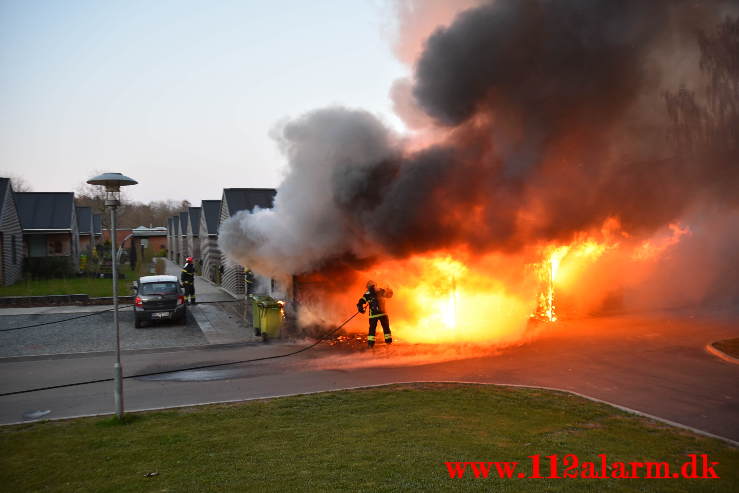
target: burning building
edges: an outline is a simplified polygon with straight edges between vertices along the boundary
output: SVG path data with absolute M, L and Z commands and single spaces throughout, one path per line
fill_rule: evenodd
M 290 167 L 270 209 L 238 212 L 220 226 L 220 246 L 226 256 L 286 285 L 297 275 L 300 300 L 298 324 L 332 324 L 347 317 L 369 277 L 394 289 L 390 310 L 395 336 L 401 340 L 429 342 L 467 341 L 514 342 L 524 337 L 532 319 L 553 322 L 559 317 L 636 308 L 660 308 L 688 303 L 735 302 L 739 299 L 739 193 L 738 38 L 737 3 L 725 1 L 628 1 L 590 0 L 539 1 L 498 0 L 460 4 L 468 7 L 436 26 L 415 52 L 413 78 L 395 87 L 396 106 L 413 115 L 412 133 L 400 136 L 363 110 L 335 107 L 317 110 L 285 124 L 277 137 Z

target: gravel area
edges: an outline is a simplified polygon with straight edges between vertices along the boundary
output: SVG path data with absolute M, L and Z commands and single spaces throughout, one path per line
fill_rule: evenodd
M 112 311 L 56 324 L 14 331 L 0 331 L 0 357 L 24 356 L 102 351 L 112 351 L 114 347 L 114 328 Z M 185 326 L 170 322 L 162 322 L 140 329 L 135 329 L 133 312 L 129 309 L 124 309 L 119 314 L 119 324 L 121 332 L 121 349 L 144 349 L 203 345 L 209 344 L 190 313 Z M 83 313 L 47 314 L 0 316 L 0 330 L 69 318 Z

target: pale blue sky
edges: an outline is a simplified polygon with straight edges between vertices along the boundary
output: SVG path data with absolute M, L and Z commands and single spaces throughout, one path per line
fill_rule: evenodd
M 381 1 L 360 0 L 198 1 L 154 1 L 0 0 L 0 171 L 22 176 L 36 191 L 72 191 L 95 170 L 120 171 L 141 182 L 128 190 L 133 200 L 178 199 L 218 199 L 223 187 L 277 186 L 284 161 L 268 134 L 277 122 L 326 105 L 337 104 L 363 108 L 377 114 L 394 127 L 400 128 L 388 95 L 392 82 L 409 71 L 393 57 L 391 46 L 392 7 Z

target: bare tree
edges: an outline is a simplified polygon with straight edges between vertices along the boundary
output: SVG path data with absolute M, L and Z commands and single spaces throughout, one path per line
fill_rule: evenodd
M 32 192 L 33 190 L 31 186 L 26 179 L 16 174 L 12 173 L 7 173 L 4 171 L 0 171 L 0 177 L 5 177 L 9 178 L 14 192 Z
M 739 102 L 739 17 L 733 20 L 728 17 L 710 33 L 699 33 L 698 40 L 701 53 L 700 67 L 708 76 L 709 81 L 707 89 L 707 111 L 710 117 L 711 133 L 714 140 L 713 144 L 725 150 L 735 150 L 739 145 L 739 112 L 737 106 Z
M 736 153 L 739 148 L 739 112 L 737 106 L 739 102 L 739 17 L 735 19 L 727 18 L 710 32 L 700 32 L 697 39 L 700 50 L 700 69 L 707 77 L 708 83 L 705 89 L 705 97 L 701 98 L 694 92 L 683 86 L 675 93 L 668 92 L 664 95 L 667 112 L 670 122 L 669 137 L 675 144 L 679 153 L 691 155 L 697 152 L 724 153 Z

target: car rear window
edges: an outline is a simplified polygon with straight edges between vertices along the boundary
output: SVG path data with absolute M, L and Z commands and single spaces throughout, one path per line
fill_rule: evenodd
M 141 294 L 145 295 L 164 294 L 177 294 L 177 283 L 173 282 L 154 282 L 152 283 L 146 283 L 142 284 L 141 289 Z

